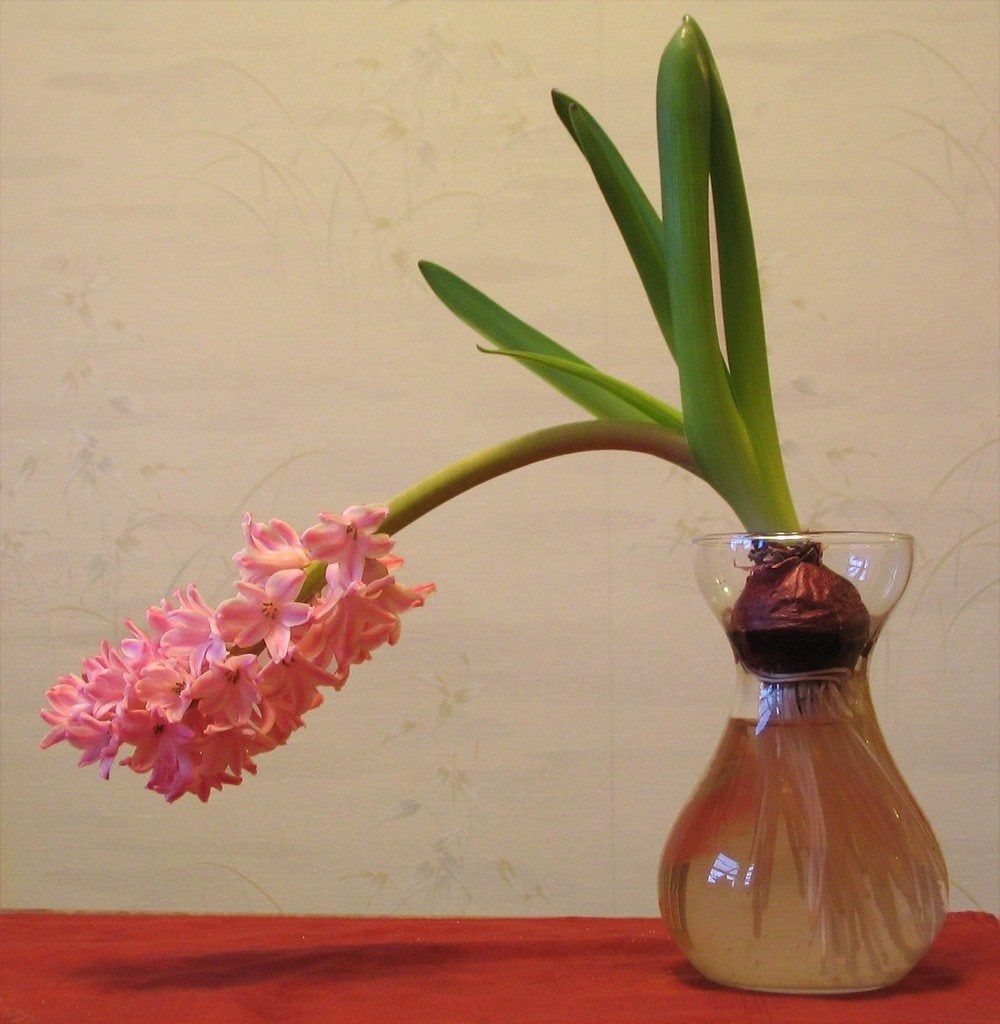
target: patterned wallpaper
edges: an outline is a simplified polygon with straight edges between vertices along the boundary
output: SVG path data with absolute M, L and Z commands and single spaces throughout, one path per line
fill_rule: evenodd
M 578 416 L 566 402 L 505 361 L 478 356 L 474 337 L 430 296 L 414 265 L 423 256 L 446 264 L 604 368 L 676 402 L 677 383 L 613 224 L 547 97 L 554 85 L 585 101 L 655 195 L 654 83 L 659 53 L 686 6 L 672 2 L 124 2 L 8 2 L 2 5 L 3 444 L 2 455 L 2 901 L 5 906 L 252 912 L 655 915 L 655 863 L 668 828 L 716 744 L 733 686 L 725 641 L 695 592 L 686 542 L 694 535 L 737 525 L 701 483 L 641 456 L 590 454 L 527 469 L 460 498 L 399 535 L 412 580 L 435 579 L 440 593 L 405 624 L 403 643 L 355 672 L 287 747 L 262 760 L 260 775 L 202 805 L 188 798 L 169 808 L 122 769 L 106 784 L 62 748 L 41 754 L 38 706 L 50 682 L 174 587 L 195 579 L 210 601 L 229 594 L 242 511 L 308 526 L 320 510 L 385 499 L 448 461 L 520 432 Z M 953 906 L 997 909 L 997 642 L 998 8 L 992 3 L 697 2 L 687 5 L 712 39 L 737 120 L 762 266 L 776 403 L 793 489 L 811 528 L 907 529 L 918 539 L 918 571 L 882 642 L 875 670 L 876 698 L 891 747 L 938 832 L 954 877 Z

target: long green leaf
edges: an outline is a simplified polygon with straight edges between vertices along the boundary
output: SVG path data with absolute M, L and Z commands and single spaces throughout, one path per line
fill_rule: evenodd
M 484 354 L 508 356 L 523 362 L 545 366 L 595 384 L 628 403 L 651 420 L 678 433 L 683 433 L 683 422 L 680 412 L 643 390 L 582 363 L 555 357 L 506 349 L 489 349 L 482 346 L 477 346 Z
M 673 347 L 667 271 L 660 217 L 612 141 L 589 112 L 573 98 L 553 90 L 552 99 L 556 112 L 587 160 L 630 253 L 661 331 L 671 351 Z
M 733 397 L 718 340 L 715 318 L 709 235 L 709 208 L 710 92 L 705 59 L 690 22 L 686 18 L 662 55 L 657 84 L 657 119 L 664 230 L 674 332 L 674 351 L 679 370 L 685 430 L 693 456 L 709 482 L 733 508 L 749 531 L 766 531 L 775 527 L 772 504 L 759 472 L 753 448 Z
M 799 528 L 787 482 L 775 421 L 769 374 L 759 276 L 747 196 L 731 114 L 721 78 L 705 36 L 693 18 L 688 21 L 707 63 L 710 94 L 710 173 L 718 255 L 725 340 L 732 392 L 755 452 L 757 463 L 765 484 L 781 507 L 782 530 L 796 533 Z
M 587 366 L 591 366 L 570 351 L 507 311 L 491 299 L 445 268 L 422 260 L 418 266 L 433 291 L 451 311 L 484 337 L 501 348 L 550 356 Z M 605 388 L 540 364 L 527 367 L 559 391 L 597 417 L 610 419 L 647 421 L 651 418 L 639 412 L 634 406 L 610 393 Z

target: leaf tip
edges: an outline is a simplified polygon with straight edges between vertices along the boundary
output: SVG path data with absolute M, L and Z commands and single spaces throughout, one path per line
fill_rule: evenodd
M 433 287 L 436 280 L 442 276 L 443 272 L 443 268 L 439 265 L 431 261 L 423 259 L 417 261 L 417 267 L 427 283 Z
M 575 132 L 572 121 L 572 112 L 579 106 L 573 98 L 562 92 L 556 89 L 551 89 L 551 96 L 552 102 L 558 116 L 568 131 L 575 137 Z
M 668 43 L 668 49 L 673 46 L 682 45 L 692 45 L 692 42 L 697 43 L 698 36 L 701 34 L 699 26 L 693 17 L 688 14 L 684 14 L 678 27 L 672 38 Z

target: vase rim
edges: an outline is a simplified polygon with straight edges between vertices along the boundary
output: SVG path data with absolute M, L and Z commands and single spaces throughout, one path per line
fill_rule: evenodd
M 772 540 L 774 541 L 811 540 L 823 542 L 827 544 L 889 544 L 902 542 L 912 545 L 915 541 L 910 533 L 895 531 L 821 530 L 813 531 L 756 533 L 752 532 L 714 533 L 697 536 L 692 541 L 692 545 L 728 543 L 736 541 Z

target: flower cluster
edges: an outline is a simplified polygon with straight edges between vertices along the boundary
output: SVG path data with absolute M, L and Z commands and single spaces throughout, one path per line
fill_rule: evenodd
M 206 801 L 212 790 L 240 783 L 244 772 L 257 773 L 253 758 L 285 743 L 292 732 L 304 724 L 302 716 L 323 702 L 320 687 L 342 688 L 352 666 L 369 659 L 376 647 L 399 640 L 401 612 L 423 604 L 434 584 L 406 587 L 395 579 L 403 560 L 392 554 L 392 538 L 376 531 L 389 511 L 382 506 L 348 508 L 342 516 L 322 512 L 318 523 L 300 536 L 286 523 L 275 519 L 266 524 L 244 517 L 245 547 L 233 557 L 240 572 L 236 596 L 213 608 L 205 602 L 194 585 L 147 611 L 149 633 L 127 620 L 130 636 L 116 647 L 104 642 L 99 653 L 83 661 L 82 674 L 62 676 L 46 695 L 50 706 L 40 714 L 50 727 L 42 748 L 64 740 L 81 751 L 80 766 L 97 763 L 105 779 L 122 748 L 133 748 L 120 762 L 138 773 L 150 773 L 147 787 L 172 801 L 189 792 Z

